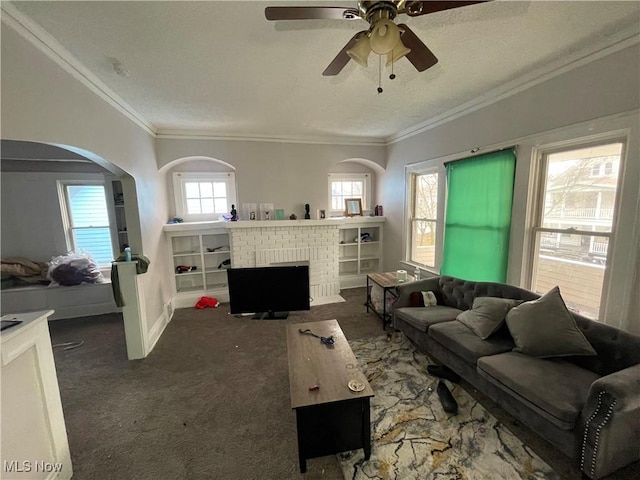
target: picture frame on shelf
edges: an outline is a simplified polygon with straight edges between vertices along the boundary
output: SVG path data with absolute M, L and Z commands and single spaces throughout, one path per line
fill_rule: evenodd
M 261 203 L 260 206 L 260 220 L 274 220 L 275 216 L 274 207 L 273 203 Z
M 276 209 L 275 212 L 275 220 L 285 220 L 285 216 L 284 209 Z
M 257 218 L 256 214 L 257 210 L 257 203 L 243 203 L 241 211 L 241 220 L 256 220 Z
M 345 216 L 349 217 L 358 216 L 362 216 L 362 203 L 360 198 L 346 198 L 345 201 Z

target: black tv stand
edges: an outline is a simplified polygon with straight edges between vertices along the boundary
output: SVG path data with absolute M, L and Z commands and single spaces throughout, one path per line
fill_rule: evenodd
M 270 311 L 266 312 L 256 312 L 252 318 L 255 319 L 261 320 L 284 319 L 288 318 L 289 312 L 287 311 L 281 312 Z

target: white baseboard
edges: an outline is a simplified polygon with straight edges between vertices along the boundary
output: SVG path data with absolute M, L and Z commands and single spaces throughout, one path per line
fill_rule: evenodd
M 346 301 L 342 296 L 338 295 L 329 295 L 331 296 L 319 297 L 321 298 L 316 298 L 311 302 L 311 306 L 317 306 L 327 304 L 344 302 Z
M 153 325 L 149 332 L 149 348 L 145 355 L 149 355 L 154 348 L 169 322 L 170 320 L 167 316 L 165 312 L 163 312 Z

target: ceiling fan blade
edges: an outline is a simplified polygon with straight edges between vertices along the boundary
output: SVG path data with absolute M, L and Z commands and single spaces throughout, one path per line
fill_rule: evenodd
M 430 50 L 415 34 L 406 24 L 399 24 L 398 27 L 402 30 L 401 38 L 403 45 L 412 50 L 405 56 L 414 66 L 419 72 L 421 72 L 435 65 L 439 61 Z
M 340 7 L 308 7 L 283 6 L 279 7 L 265 7 L 265 16 L 267 20 L 293 20 L 316 19 L 336 19 L 340 20 L 345 19 L 350 20 L 360 18 L 358 10 L 354 8 Z
M 476 1 L 408 1 L 401 12 L 413 17 L 461 7 L 481 3 L 485 3 L 492 0 L 480 0 Z
M 366 34 L 366 31 L 362 31 L 355 34 L 326 68 L 323 72 L 323 76 L 333 76 L 338 75 L 345 66 L 351 59 L 346 52 L 354 46 L 362 34 Z

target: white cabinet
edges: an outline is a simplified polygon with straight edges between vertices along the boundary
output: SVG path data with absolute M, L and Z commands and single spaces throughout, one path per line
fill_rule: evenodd
M 231 250 L 229 233 L 226 228 L 205 230 L 173 232 L 169 234 L 177 308 L 193 306 L 200 296 L 212 296 L 222 301 L 228 299 L 227 276 L 227 270 L 231 265 Z
M 341 288 L 352 288 L 366 285 L 366 274 L 380 272 L 382 268 L 382 238 L 383 232 L 382 223 L 374 223 L 368 222 L 360 224 L 354 222 L 339 226 L 339 275 Z
M 2 427 L 0 431 L 0 456 L 2 460 L 3 478 L 22 479 L 52 479 L 63 480 L 70 479 L 73 474 L 68 440 L 47 319 L 53 310 L 4 315 L 2 320 L 16 320 L 22 323 L 0 332 L 1 356 L 0 379 Z

